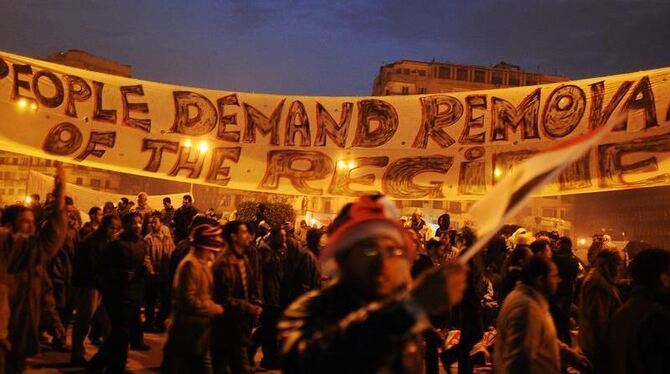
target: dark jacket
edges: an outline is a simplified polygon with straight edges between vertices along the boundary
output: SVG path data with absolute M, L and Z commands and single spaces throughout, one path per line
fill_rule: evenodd
M 283 355 L 282 360 L 282 368 L 285 373 L 375 373 L 379 372 L 402 373 L 422 373 L 423 369 L 419 335 L 422 329 L 419 325 L 419 319 L 406 302 L 392 299 L 385 301 L 368 303 L 356 296 L 358 292 L 340 283 L 336 283 L 322 290 L 310 292 L 302 296 L 287 309 L 278 326 Z
M 305 248 L 289 244 L 284 268 L 285 274 L 283 298 L 283 303 L 282 307 L 286 307 L 306 292 L 321 288 L 321 272 L 318 261 L 313 253 Z
M 214 303 L 224 306 L 224 314 L 214 320 L 213 333 L 216 337 L 220 332 L 232 339 L 250 334 L 254 319 L 252 311 L 257 306 L 261 304 L 258 294 L 258 290 L 253 271 L 245 254 L 241 255 L 230 249 L 225 249 L 215 262 L 212 268 L 213 273 L 214 297 Z M 240 267 L 244 267 L 246 274 L 246 289 L 243 282 Z
M 615 314 L 610 325 L 610 356 L 608 361 L 611 366 L 607 372 L 615 374 L 653 374 L 670 373 L 670 315 L 670 311 L 648 292 L 641 290 L 634 290 L 630 298 Z
M 134 305 L 141 305 L 144 286 L 144 281 L 147 275 L 146 262 L 146 244 L 143 238 L 129 233 L 124 233 L 117 239 L 109 243 L 102 252 L 99 262 L 98 272 L 100 276 L 101 289 L 105 303 L 130 303 Z
M 621 304 L 619 293 L 614 283 L 601 274 L 598 268 L 594 268 L 586 277 L 581 288 L 579 298 L 579 346 L 590 361 L 596 373 L 605 373 L 608 359 L 608 330 L 609 324 Z
M 103 250 L 109 242 L 105 230 L 97 230 L 80 242 L 75 251 L 72 263 L 72 284 L 76 287 L 84 287 L 88 288 L 97 287 L 98 275 L 98 261 Z
M 552 256 L 552 259 L 557 267 L 561 281 L 556 293 L 556 300 L 561 308 L 569 310 L 570 306 L 574 301 L 575 295 L 575 286 L 579 271 L 579 262 L 575 255 L 571 253 L 557 253 Z
M 175 211 L 173 218 L 174 223 L 175 227 L 175 242 L 179 243 L 178 242 L 187 238 L 189 234 L 189 227 L 191 223 L 194 216 L 198 213 L 198 209 L 191 205 L 192 206 L 186 207 L 181 207 Z
M 264 306 L 275 307 L 280 308 L 283 304 L 282 291 L 284 287 L 284 280 L 285 276 L 284 267 L 287 254 L 285 250 L 272 248 L 269 243 L 263 243 L 258 249 L 260 255 L 262 272 L 263 276 L 262 280 L 263 284 L 262 289 L 263 293 L 262 298 Z

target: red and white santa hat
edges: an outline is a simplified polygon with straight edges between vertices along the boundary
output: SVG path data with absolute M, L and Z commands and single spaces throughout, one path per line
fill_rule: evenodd
M 325 264 L 333 261 L 337 253 L 350 249 L 352 245 L 362 240 L 370 238 L 387 237 L 395 240 L 398 244 L 403 246 L 408 260 L 413 262 L 415 255 L 414 243 L 406 229 L 400 224 L 398 211 L 393 202 L 386 198 L 378 196 L 363 196 L 349 206 L 348 212 L 340 222 L 336 222 L 337 226 L 333 232 L 329 234 L 327 244 L 320 256 L 320 260 Z

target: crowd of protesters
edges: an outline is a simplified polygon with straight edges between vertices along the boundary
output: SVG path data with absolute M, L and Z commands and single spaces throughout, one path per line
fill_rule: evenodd
M 670 252 L 635 241 L 620 249 L 607 236 L 595 239 L 585 262 L 575 255 L 570 238 L 547 232 L 533 233 L 519 226 L 501 231 L 465 265 L 457 260 L 478 238 L 468 226 L 453 230 L 448 213 L 439 217 L 435 233 L 417 210 L 410 218 L 400 217 L 393 203 L 381 196 L 366 196 L 346 205 L 327 228 L 309 227 L 306 222 L 270 226 L 262 208 L 250 222 L 221 221 L 210 211 L 201 213 L 186 194 L 177 210 L 166 197 L 161 209 L 149 206 L 145 192 L 138 195 L 135 203 L 127 198 L 88 209 L 89 220 L 84 225 L 74 197 L 66 195 L 63 168 L 57 163 L 54 191 L 43 202 L 34 194 L 30 205 L 12 205 L 1 209 L 0 252 L 0 373 L 21 373 L 28 359 L 48 343 L 53 350 L 71 351 L 71 366 L 85 367 L 88 372 L 122 373 L 130 350 L 156 350 L 144 342 L 144 334 L 164 334 L 161 371 L 168 373 L 249 373 L 259 370 L 282 370 L 288 373 L 432 373 L 447 372 L 472 373 L 476 366 L 492 366 L 497 373 L 564 373 L 570 370 L 588 373 L 670 373 Z M 85 339 L 99 347 L 87 361 Z

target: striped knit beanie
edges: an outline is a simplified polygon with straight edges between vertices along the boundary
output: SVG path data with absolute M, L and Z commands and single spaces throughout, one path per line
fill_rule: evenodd
M 225 243 L 222 237 L 222 229 L 220 225 L 211 223 L 204 223 L 191 228 L 190 239 L 191 243 L 197 248 L 209 250 L 215 252 L 220 252 L 225 245 Z

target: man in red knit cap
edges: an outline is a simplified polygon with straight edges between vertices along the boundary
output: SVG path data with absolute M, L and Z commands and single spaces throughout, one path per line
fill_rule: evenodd
M 306 294 L 288 308 L 278 326 L 282 345 L 282 369 L 288 373 L 336 373 L 349 372 L 372 373 L 381 372 L 406 373 L 423 372 L 420 333 L 430 326 L 427 315 L 447 310 L 460 301 L 465 289 L 465 269 L 457 263 L 449 263 L 424 275 L 413 285 L 410 271 L 415 255 L 414 245 L 407 231 L 400 224 L 393 203 L 379 196 L 366 196 L 344 207 L 331 226 L 328 242 L 320 257 L 325 271 L 336 274 L 337 281 L 322 290 Z

